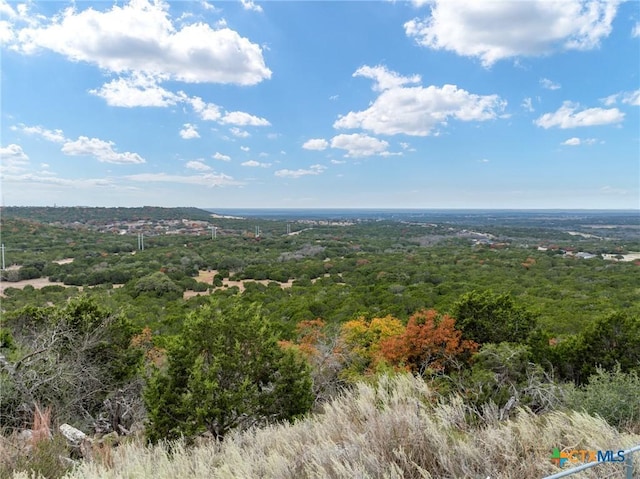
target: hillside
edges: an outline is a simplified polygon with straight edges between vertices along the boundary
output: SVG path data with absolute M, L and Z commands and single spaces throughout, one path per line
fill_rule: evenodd
M 635 253 L 640 246 L 626 215 L 500 214 L 420 213 L 314 214 L 309 217 L 214 214 L 206 220 L 179 218 L 185 211 L 169 211 L 165 217 L 113 220 L 120 212 L 107 212 L 99 222 L 91 210 L 78 222 L 60 224 L 19 217 L 2 217 L 3 260 L 0 320 L 0 422 L 6 450 L 37 423 L 56 427 L 65 422 L 87 433 L 95 442 L 121 444 L 92 456 L 66 444 L 59 434 L 41 444 L 42 459 L 14 449 L 0 468 L 6 478 L 15 470 L 55 466 L 49 477 L 60 477 L 59 456 L 85 461 L 75 472 L 90 477 L 124 477 L 130 472 L 114 472 L 137 461 L 170 461 L 163 468 L 177 476 L 186 465 L 162 449 L 168 440 L 192 465 L 200 453 L 215 456 L 202 473 L 224 476 L 224 470 L 242 470 L 233 456 L 251 457 L 245 477 L 276 477 L 288 470 L 291 477 L 430 477 L 483 477 L 528 477 L 549 472 L 551 449 L 577 447 L 619 450 L 636 440 L 640 425 L 640 304 L 637 300 Z M 114 471 L 95 471 L 105 453 Z M 223 442 L 191 448 L 208 436 Z M 583 431 L 590 431 L 583 446 L 576 438 Z M 263 442 L 270 436 L 284 438 L 269 446 Z M 141 447 L 145 439 L 157 445 Z

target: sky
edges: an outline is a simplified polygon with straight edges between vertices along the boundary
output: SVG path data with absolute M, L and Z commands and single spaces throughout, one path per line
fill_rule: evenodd
M 2 204 L 9 206 L 193 206 L 207 208 L 381 208 L 640 209 L 640 2 L 609 0 L 559 0 L 271 1 L 198 1 L 0 2 L 0 139 Z

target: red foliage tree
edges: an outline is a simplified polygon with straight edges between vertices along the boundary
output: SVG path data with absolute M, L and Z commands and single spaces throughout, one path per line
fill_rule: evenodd
M 442 371 L 456 362 L 454 361 L 467 360 L 478 347 L 476 342 L 461 339 L 462 331 L 455 329 L 455 319 L 447 315 L 442 315 L 435 310 L 419 310 L 411 316 L 403 333 L 399 335 L 385 339 L 380 344 L 380 351 L 383 357 L 391 364 L 405 368 L 410 371 L 422 374 L 428 369 Z

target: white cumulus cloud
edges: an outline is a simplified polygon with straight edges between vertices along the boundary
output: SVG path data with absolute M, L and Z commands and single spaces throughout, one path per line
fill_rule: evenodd
M 271 166 L 271 163 L 267 163 L 259 162 L 254 160 L 250 160 L 245 162 L 241 163 L 241 166 L 250 167 L 256 167 L 267 168 Z
M 233 127 L 229 130 L 233 136 L 240 138 L 247 138 L 252 135 L 250 135 L 250 133 L 245 130 L 235 127 Z
M 382 90 L 380 94 L 366 110 L 356 112 L 352 111 L 340 117 L 334 124 L 334 128 L 350 129 L 361 128 L 379 134 L 391 135 L 400 134 L 415 136 L 429 136 L 437 127 L 446 125 L 449 119 L 464 121 L 483 121 L 497 118 L 507 105 L 498 95 L 479 95 L 471 93 L 454 85 L 434 86 L 423 87 L 419 86 L 405 87 L 405 83 L 413 82 L 419 79 L 415 77 L 407 79 L 387 70 L 383 67 L 375 67 L 365 76 L 375 78 L 374 90 Z M 355 72 L 361 72 L 364 67 Z
M 212 158 L 216 160 L 228 162 L 232 160 L 231 159 L 230 156 L 222 154 L 223 153 L 216 152 L 213 156 L 212 154 Z
M 266 119 L 255 116 L 245 112 L 237 111 L 232 112 L 227 112 L 220 120 L 220 124 L 230 124 L 240 126 L 269 126 L 270 122 Z
M 572 146 L 577 146 L 581 144 L 581 142 L 580 138 L 574 137 L 568 139 L 562 143 L 563 145 Z
M 541 78 L 539 82 L 542 87 L 549 90 L 557 90 L 561 88 L 561 85 L 547 78 Z
M 189 123 L 185 123 L 179 133 L 182 139 L 193 139 L 200 138 L 200 136 L 197 130 L 197 126 Z
M 12 131 L 21 131 L 28 134 L 33 135 L 39 136 L 44 139 L 56 143 L 63 143 L 67 141 L 62 130 L 58 129 L 53 130 L 47 129 L 41 126 L 27 126 L 23 124 L 18 124 L 20 125 L 10 127 Z
M 100 89 L 92 89 L 88 92 L 104 99 L 108 105 L 112 106 L 129 108 L 138 107 L 165 107 L 175 105 L 178 101 L 182 101 L 183 97 L 167 90 L 158 85 L 158 78 L 151 75 L 140 73 L 135 73 L 129 76 L 120 77 L 104 84 Z
M 563 142 L 562 145 L 570 146 L 591 145 L 595 144 L 598 141 L 594 138 L 591 138 L 581 139 L 577 137 L 572 137 Z
M 14 144 L 10 144 L 5 147 L 0 147 L 0 172 L 5 173 L 18 173 L 25 170 L 29 163 L 29 158 L 20 145 Z
M 383 65 L 372 67 L 364 65 L 354 72 L 352 76 L 355 77 L 362 77 L 372 79 L 375 81 L 373 88 L 376 91 L 383 91 L 392 88 L 396 88 L 408 84 L 418 84 L 422 81 L 420 75 L 414 75 L 410 77 L 404 77 L 395 72 L 389 70 Z
M 554 127 L 558 127 L 562 129 L 611 124 L 622 122 L 625 115 L 616 108 L 607 109 L 599 108 L 592 108 L 581 110 L 579 105 L 571 102 L 565 101 L 561 107 L 555 112 L 542 115 L 535 122 L 536 125 L 546 129 Z
M 191 105 L 195 112 L 199 115 L 202 120 L 213 121 L 218 120 L 221 116 L 221 109 L 218 105 L 211 103 L 204 102 L 201 98 L 197 97 L 192 97 L 187 100 Z
M 169 16 L 169 5 L 161 1 L 133 0 L 124 6 L 112 5 L 110 9 L 99 11 L 90 6 L 80 11 L 75 6 L 69 7 L 48 19 L 41 20 L 16 31 L 12 48 L 26 54 L 31 54 L 43 49 L 51 50 L 72 60 L 92 63 L 106 71 L 119 74 L 138 72 L 153 75 L 163 75 L 169 79 L 191 83 L 230 83 L 242 85 L 253 85 L 271 77 L 271 71 L 266 67 L 260 46 L 228 28 L 213 29 L 205 23 L 193 23 L 177 27 Z
M 341 134 L 332 138 L 331 143 L 332 148 L 342 149 L 347 151 L 346 157 L 363 157 L 381 154 L 387 150 L 389 143 L 367 135 L 358 133 L 352 134 Z
M 324 139 L 311 139 L 307 141 L 302 145 L 303 150 L 304 149 L 321 151 L 326 149 L 329 145 L 329 143 Z
M 110 141 L 104 141 L 97 138 L 89 138 L 85 136 L 80 136 L 76 141 L 68 141 L 64 143 L 61 150 L 64 154 L 72 156 L 91 156 L 95 158 L 100 162 L 116 164 L 139 164 L 146 162 L 139 154 L 130 152 L 118 153 L 113 149 L 114 143 Z
M 624 92 L 620 92 L 609 96 L 601 100 L 606 106 L 610 106 L 615 104 L 619 101 L 623 103 L 635 106 L 640 106 L 640 88 L 639 90 Z
M 246 10 L 254 11 L 259 13 L 263 12 L 263 11 L 262 7 L 254 3 L 253 0 L 240 0 L 243 8 Z
M 462 56 L 479 58 L 484 66 L 489 67 L 499 60 L 522 56 L 537 56 L 564 50 L 586 50 L 598 47 L 602 39 L 610 34 L 620 0 L 566 0 L 560 1 L 538 0 L 516 1 L 437 0 L 430 0 L 431 11 L 429 16 L 408 21 L 404 26 L 406 34 L 420 45 L 431 49 L 452 51 Z
M 192 160 L 194 161 L 188 161 L 185 166 L 189 169 L 192 169 L 198 171 L 210 171 L 212 168 L 204 163 L 204 162 L 196 160 Z

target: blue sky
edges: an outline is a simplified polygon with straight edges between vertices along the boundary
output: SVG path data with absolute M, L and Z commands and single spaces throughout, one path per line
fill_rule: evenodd
M 387 1 L 151 2 L 8 2 L 0 0 L 2 202 L 7 205 L 165 206 L 307 208 L 640 208 L 640 3 L 611 0 L 552 0 L 499 1 L 445 0 Z

